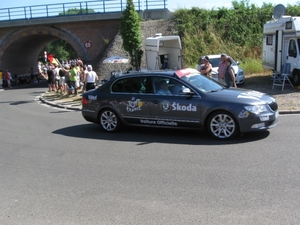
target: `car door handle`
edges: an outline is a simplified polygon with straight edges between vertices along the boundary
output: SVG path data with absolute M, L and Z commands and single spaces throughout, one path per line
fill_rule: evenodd
M 156 104 L 157 104 L 161 101 L 157 100 L 152 100 L 151 103 Z
M 123 100 L 119 99 L 114 100 L 117 102 L 121 102 Z

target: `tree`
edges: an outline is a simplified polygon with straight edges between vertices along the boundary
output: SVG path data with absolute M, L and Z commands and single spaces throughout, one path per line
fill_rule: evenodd
M 139 71 L 140 70 L 141 60 L 143 52 L 141 48 L 142 43 L 141 30 L 140 18 L 138 13 L 136 11 L 132 0 L 127 0 L 127 4 L 122 16 L 122 20 L 120 26 L 120 33 L 122 37 L 123 41 L 123 47 L 124 49 L 130 56 L 131 65 L 137 70 Z
M 54 41 L 46 45 L 39 55 L 39 59 L 40 61 L 44 61 L 44 51 L 51 53 L 55 56 L 54 57 L 60 60 L 67 60 L 77 58 L 77 56 L 78 56 L 76 52 L 70 44 L 63 40 L 59 39 L 59 40 Z

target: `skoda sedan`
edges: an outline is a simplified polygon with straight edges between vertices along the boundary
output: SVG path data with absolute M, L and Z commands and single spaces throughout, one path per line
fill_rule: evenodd
M 219 139 L 228 139 L 233 138 L 242 133 L 265 130 L 276 126 L 278 119 L 278 107 L 274 98 L 264 93 L 251 90 L 236 88 L 228 88 L 215 81 L 200 74 L 197 70 L 189 68 L 175 71 L 159 72 L 146 72 L 127 74 L 113 78 L 96 89 L 86 92 L 82 94 L 82 115 L 86 121 L 99 124 L 104 131 L 109 132 L 115 132 L 120 130 L 123 125 L 163 128 L 199 129 L 207 132 L 213 137 Z

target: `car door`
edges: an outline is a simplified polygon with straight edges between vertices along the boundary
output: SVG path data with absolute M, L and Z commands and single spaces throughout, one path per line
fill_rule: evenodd
M 143 76 L 144 77 L 140 77 L 128 77 L 119 79 L 112 85 L 111 89 L 111 93 L 112 99 L 111 103 L 122 118 L 126 122 L 132 124 L 140 124 L 142 118 L 146 118 L 150 116 L 149 100 L 147 97 L 147 77 Z
M 153 87 L 155 93 L 152 98 L 150 106 L 151 118 L 155 121 L 158 126 L 177 127 L 198 127 L 200 123 L 200 114 L 201 99 L 199 95 L 189 95 L 183 94 L 183 89 L 189 87 L 183 83 L 178 80 L 171 77 L 159 77 L 155 76 L 152 77 Z M 163 79 L 168 83 L 171 94 L 159 94 L 159 85 Z

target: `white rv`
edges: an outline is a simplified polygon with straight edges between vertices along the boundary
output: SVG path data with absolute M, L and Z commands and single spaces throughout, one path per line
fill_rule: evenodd
M 300 85 L 300 17 L 295 17 L 284 15 L 285 11 L 284 6 L 280 4 L 275 7 L 273 13 L 273 20 L 268 22 L 264 25 L 263 34 L 263 67 L 266 69 L 271 69 L 275 71 L 281 71 L 281 66 L 285 63 L 291 63 L 291 79 L 295 85 Z
M 145 45 L 146 56 L 147 70 L 166 70 L 183 69 L 182 53 L 182 49 L 180 37 L 176 35 L 170 36 L 164 36 L 160 33 L 152 37 L 146 38 Z

